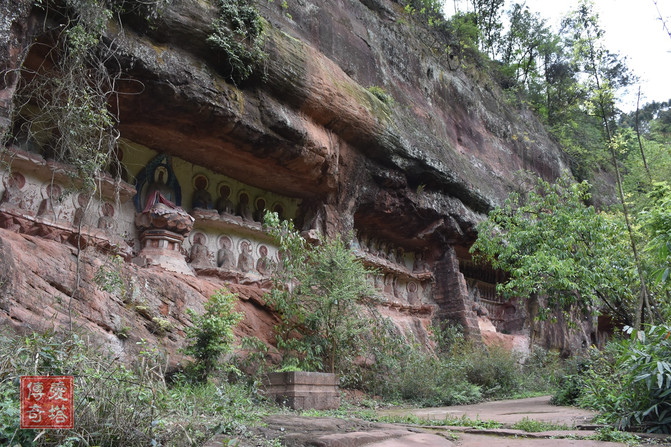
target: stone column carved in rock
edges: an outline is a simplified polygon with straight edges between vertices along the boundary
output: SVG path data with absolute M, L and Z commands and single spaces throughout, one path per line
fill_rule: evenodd
M 151 265 L 158 265 L 168 270 L 191 275 L 192 271 L 188 266 L 181 250 L 184 239 L 193 229 L 194 218 L 187 213 L 181 208 L 167 201 L 160 200 L 160 195 L 159 200 L 152 204 L 150 201 L 144 211 L 136 215 L 135 224 L 138 231 L 141 245 L 139 257 Z

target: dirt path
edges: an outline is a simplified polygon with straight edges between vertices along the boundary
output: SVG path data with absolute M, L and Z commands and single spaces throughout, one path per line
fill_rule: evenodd
M 563 407 L 551 405 L 549 396 L 531 398 L 514 400 L 496 401 L 470 405 L 419 409 L 394 409 L 380 412 L 381 414 L 394 415 L 414 415 L 424 419 L 441 420 L 448 418 L 457 418 L 466 417 L 474 420 L 478 419 L 483 421 L 492 420 L 507 425 L 515 424 L 525 418 L 543 422 L 565 425 L 570 427 L 583 425 L 591 420 L 597 413 L 573 407 Z
M 625 444 L 581 439 L 595 432 L 572 430 L 565 430 L 541 433 L 526 433 L 509 427 L 523 418 L 573 427 L 587 423 L 594 416 L 593 412 L 570 407 L 557 407 L 549 404 L 549 396 L 527 399 L 499 401 L 463 406 L 421 409 L 395 409 L 380 411 L 380 414 L 404 416 L 412 414 L 422 418 L 444 421 L 446 417 L 453 418 L 467 417 L 471 419 L 492 420 L 505 424 L 501 429 L 479 429 L 464 427 L 424 426 L 374 423 L 361 420 L 324 417 L 304 417 L 293 414 L 272 415 L 264 418 L 262 426 L 252 429 L 257 439 L 281 440 L 282 445 L 293 447 L 319 446 L 326 447 L 541 447 L 625 447 Z M 226 444 L 221 437 L 212 440 L 206 447 L 222 447 Z M 247 443 L 241 438 L 240 447 L 262 445 L 255 442 Z
M 573 407 L 562 407 L 550 405 L 550 396 L 534 398 L 488 402 L 470 405 L 419 409 L 396 409 L 381 411 L 381 414 L 402 416 L 407 415 L 414 415 L 424 419 L 443 421 L 447 418 L 452 419 L 466 417 L 473 420 L 494 421 L 504 424 L 504 427 L 509 427 L 525 418 L 537 421 L 572 427 L 577 427 L 589 423 L 596 413 Z M 508 428 L 486 430 L 452 427 L 449 431 L 437 430 L 427 439 L 428 443 L 405 444 L 393 439 L 367 445 L 371 447 L 422 446 L 431 446 L 498 447 L 609 447 L 624 446 L 625 444 L 579 439 L 566 439 L 574 437 L 578 438 L 588 436 L 591 432 L 572 430 L 541 433 L 528 433 Z M 449 439 L 446 433 L 450 433 L 457 439 Z

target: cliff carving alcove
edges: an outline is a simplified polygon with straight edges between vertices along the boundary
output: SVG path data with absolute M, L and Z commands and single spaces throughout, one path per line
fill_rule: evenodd
M 130 292 L 115 298 L 97 290 L 91 303 L 78 303 L 77 321 L 108 337 L 120 350 L 127 341 L 119 339 L 120 327 L 130 324 L 134 313 L 121 307 L 147 306 L 154 318 L 168 318 L 172 326 L 167 336 L 152 335 L 157 342 L 175 347 L 187 322 L 184 307 L 200 308 L 211 291 L 226 284 L 238 289 L 247 316 L 238 331 L 270 340 L 273 318 L 261 298 L 278 251 L 259 222 L 266 208 L 293 220 L 309 239 L 321 234 L 357 234 L 352 246 L 364 263 L 380 271 L 370 280 L 382 298 L 381 312 L 392 317 L 399 327 L 425 341 L 431 321 L 448 319 L 462 324 L 473 338 L 480 335 L 455 247 L 469 247 L 474 240 L 476 223 L 518 185 L 515 173 L 524 168 L 551 180 L 566 167 L 560 151 L 529 111 L 511 109 L 492 80 L 435 55 L 417 25 L 394 0 L 296 2 L 289 17 L 276 2 L 255 1 L 264 20 L 266 57 L 259 72 L 236 86 L 227 75 L 225 59 L 207 43 L 217 11 L 213 3 L 190 0 L 174 0 L 148 28 L 138 17 L 125 18 L 123 28 L 111 23 L 105 35 L 115 43 L 116 60 L 122 73 L 109 107 L 119 116 L 119 165 L 100 179 L 99 193 L 80 220 L 91 249 L 82 287 L 93 292 L 94 266 L 104 265 L 110 252 L 123 254 Z M 55 205 L 53 184 L 65 191 L 76 187 L 38 142 L 9 137 L 3 152 L 3 203 L 0 207 L 0 242 L 7 252 L 6 274 L 13 278 L 0 303 L 2 323 L 20 327 L 64 320 L 68 309 L 53 303 L 39 310 L 26 291 L 35 286 L 45 295 L 63 296 L 58 290 L 71 290 L 72 235 L 79 231 L 74 219 L 80 204 L 74 192 Z M 12 133 L 11 105 L 20 80 L 18 69 L 37 70 L 45 60 L 45 50 L 29 43 L 39 34 L 44 15 L 27 0 L 11 0 L 11 7 L 0 9 L 2 33 L 10 38 L 0 48 L 0 69 L 7 74 L 0 86 L 0 131 Z M 139 232 L 136 219 L 146 208 L 151 183 L 161 183 L 175 195 L 167 199 L 193 219 L 192 227 L 176 236 L 146 237 L 148 228 Z M 44 284 L 32 266 L 44 250 L 68 258 Z M 141 252 L 160 239 L 153 248 L 171 250 L 171 260 Z M 373 85 L 384 89 L 394 102 L 384 102 L 369 91 Z M 129 341 L 152 334 L 130 332 Z M 32 243 L 40 250 L 20 251 Z

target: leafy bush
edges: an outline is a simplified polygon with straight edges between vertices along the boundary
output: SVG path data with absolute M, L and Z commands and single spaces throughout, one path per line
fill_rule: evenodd
M 627 327 L 628 337 L 611 341 L 603 351 L 591 350 L 589 359 L 583 362 L 565 379 L 559 392 L 553 399 L 553 403 L 568 404 L 575 403 L 599 411 L 601 420 L 623 430 L 633 429 L 661 433 L 671 433 L 671 339 L 671 325 L 650 326 L 647 331 L 636 331 Z
M 207 41 L 224 54 L 229 68 L 228 77 L 234 82 L 241 82 L 249 78 L 257 67 L 266 56 L 262 49 L 263 43 L 263 22 L 258 10 L 246 0 L 219 0 L 219 16 L 213 24 L 213 30 Z
M 144 447 L 150 445 L 188 446 L 199 445 L 217 433 L 242 434 L 247 432 L 246 425 L 254 423 L 263 414 L 273 408 L 247 387 L 230 384 L 220 380 L 195 385 L 185 380 L 178 380 L 170 387 L 164 380 L 166 359 L 158 350 L 141 343 L 135 361 L 129 365 L 122 364 L 117 356 L 87 342 L 89 336 L 62 336 L 49 332 L 22 336 L 0 332 L 0 445 L 43 446 L 109 446 Z M 21 375 L 74 375 L 74 428 L 70 430 L 51 430 L 40 435 L 37 430 L 19 430 L 19 379 Z
M 279 243 L 283 262 L 275 271 L 273 276 L 274 286 L 267 300 L 279 314 L 280 324 L 276 326 L 277 346 L 283 356 L 283 362 L 307 370 L 334 372 L 347 376 L 355 358 L 364 351 L 362 335 L 370 329 L 363 305 L 367 297 L 372 296 L 372 290 L 367 281 L 367 270 L 346 245 L 342 238 L 322 239 L 317 247 L 309 245 L 294 228 L 291 221 L 280 221 L 276 213 L 267 213 L 265 219 L 270 232 Z
M 233 311 L 237 297 L 223 289 L 214 293 L 205 305 L 205 311 L 202 316 L 187 308 L 187 312 L 192 319 L 194 325 L 186 329 L 187 346 L 182 350 L 187 354 L 192 355 L 195 359 L 194 371 L 197 379 L 204 382 L 210 373 L 214 370 L 221 355 L 232 351 L 234 338 L 233 329 L 242 318 L 242 314 Z
M 569 426 L 546 422 L 531 419 L 525 416 L 523 419 L 513 424 L 511 428 L 521 430 L 528 432 L 538 432 L 560 430 L 568 430 Z
M 625 226 L 620 218 L 604 214 L 584 204 L 590 198 L 588 182 L 575 184 L 567 177 L 561 177 L 554 185 L 538 178 L 536 186 L 525 198 L 516 193 L 511 193 L 503 206 L 491 211 L 487 219 L 478 225 L 478 238 L 470 250 L 477 261 L 490 262 L 492 267 L 510 273 L 510 278 L 497 286 L 497 291 L 508 297 L 516 296 L 528 299 L 537 295 L 546 295 L 547 305 L 540 308 L 536 317 L 542 320 L 552 318 L 553 311 L 561 311 L 568 316 L 577 309 L 587 315 L 597 306 L 608 308 L 614 317 L 623 322 L 635 322 L 636 285 L 638 281 Z
M 577 405 L 578 400 L 583 389 L 584 376 L 589 367 L 589 359 L 584 357 L 574 357 L 566 361 L 563 374 L 559 378 L 558 389 L 552 397 L 550 402 L 554 405 L 570 406 Z
M 510 397 L 524 386 L 527 392 L 548 391 L 548 378 L 554 375 L 551 371 L 558 368 L 557 357 L 546 352 L 524 365 L 520 365 L 518 355 L 496 347 L 489 348 L 466 341 L 457 326 L 436 327 L 432 329 L 435 346 L 435 353 L 397 333 L 390 321 L 385 325 L 378 326 L 370 332 L 376 341 L 372 343 L 370 365 L 362 373 L 362 387 L 367 391 L 391 401 L 405 400 L 423 406 L 456 405 L 472 403 L 486 398 L 497 398 Z
M 525 361 L 522 367 L 522 373 L 519 378 L 520 382 L 520 391 L 527 394 L 539 393 L 546 394 L 550 394 L 555 393 L 559 385 L 559 381 L 567 362 L 561 360 L 558 351 L 552 351 L 546 350 L 539 346 L 535 346 L 533 351 Z
M 378 86 L 370 86 L 367 90 L 385 104 L 389 106 L 393 106 L 395 102 L 394 98 L 384 89 Z
M 511 352 L 499 347 L 494 346 L 485 351 L 480 349 L 479 355 L 470 356 L 470 361 L 466 368 L 466 375 L 470 383 L 480 386 L 484 396 L 508 396 L 519 389 L 520 384 L 521 370 L 518 356 Z

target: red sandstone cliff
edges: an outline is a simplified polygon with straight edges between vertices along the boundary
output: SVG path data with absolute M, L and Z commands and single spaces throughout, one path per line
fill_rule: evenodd
M 296 218 L 303 223 L 319 210 L 321 230 L 331 233 L 355 230 L 409 253 L 424 253 L 431 273 L 422 303 L 392 302 L 384 310 L 402 326 L 422 335 L 431 318 L 450 318 L 468 326 L 475 336 L 479 331 L 459 262 L 474 239 L 474 225 L 517 186 L 516 171 L 529 170 L 551 180 L 565 168 L 561 153 L 531 112 L 513 108 L 503 100 L 497 84 L 474 68 L 463 69 L 458 61 L 439 57 L 424 43 L 427 33 L 392 0 L 290 1 L 290 16 L 275 2 L 256 2 L 266 22 L 264 73 L 236 86 L 226 81 L 219 57 L 207 43 L 217 9 L 206 1 L 174 0 L 150 28 L 129 19 L 121 32 L 111 27 L 125 81 L 119 85 L 119 131 L 125 140 L 264 191 L 285 196 L 298 203 Z M 69 237 L 41 237 L 33 225 L 6 218 L 5 230 L 0 230 L 2 273 L 0 321 L 19 327 L 70 325 L 69 320 L 104 335 L 110 344 L 120 349 L 141 338 L 155 340 L 174 352 L 181 342 L 182 328 L 189 324 L 184 308 L 200 309 L 207 296 L 227 281 L 209 275 L 186 276 L 124 263 L 122 273 L 129 289 L 124 296 L 100 291 L 93 282 L 96 270 L 107 257 L 93 246 L 84 251 L 79 299 L 68 301 L 74 285 L 75 253 L 72 246 L 58 242 Z M 0 65 L 3 70 L 39 63 L 39 54 L 29 53 L 31 38 L 42 19 L 27 0 L 12 0 L 0 10 Z M 260 284 L 234 287 L 246 316 L 240 331 L 269 340 L 273 317 L 262 305 Z M 0 81 L 0 128 L 7 129 L 16 78 L 11 70 Z M 411 266 L 387 270 L 409 284 L 414 280 Z M 384 104 L 366 88 L 380 86 L 395 100 Z M 163 330 L 156 324 L 166 319 Z

